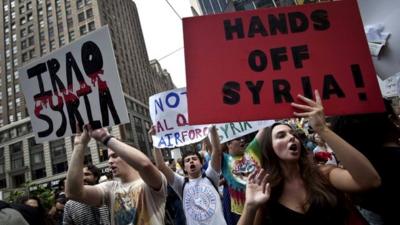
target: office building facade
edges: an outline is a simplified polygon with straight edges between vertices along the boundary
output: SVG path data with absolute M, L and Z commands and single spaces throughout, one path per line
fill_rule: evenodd
M 22 92 L 20 88 L 18 71 L 19 67 L 53 51 L 106 24 L 109 26 L 118 68 L 130 119 L 130 123 L 110 128 L 113 135 L 140 149 L 150 156 L 151 145 L 147 136 L 147 131 L 151 124 L 148 111 L 148 97 L 153 94 L 164 90 L 171 89 L 171 85 L 165 86 L 168 82 L 160 83 L 158 74 L 150 65 L 135 3 L 129 0 L 0 0 L 0 39 L 0 134 L 0 190 L 6 191 L 20 186 L 29 180 L 39 184 L 57 184 L 58 179 L 65 177 L 73 147 L 73 136 L 40 144 L 35 142 L 29 117 Z M 102 168 L 107 167 L 107 151 L 105 147 L 91 140 L 85 154 L 85 162 L 90 162 Z

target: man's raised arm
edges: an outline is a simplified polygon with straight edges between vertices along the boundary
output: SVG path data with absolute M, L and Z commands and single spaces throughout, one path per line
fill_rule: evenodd
M 84 185 L 83 182 L 83 176 L 84 158 L 85 150 L 90 140 L 90 137 L 85 129 L 82 133 L 78 132 L 74 140 L 74 149 L 72 153 L 71 162 L 68 169 L 67 176 L 66 189 L 66 193 L 67 197 L 73 200 L 81 202 L 87 204 L 95 206 L 100 206 L 102 203 L 102 192 L 94 186 Z M 78 129 L 80 129 L 78 125 Z
M 94 130 L 89 129 L 90 136 L 106 145 L 107 147 L 111 149 L 116 153 L 126 162 L 132 167 L 139 172 L 140 176 L 146 184 L 156 190 L 160 190 L 162 186 L 162 176 L 160 172 L 157 168 L 145 154 L 139 150 L 133 147 L 122 142 L 110 135 L 107 129 L 103 128 Z

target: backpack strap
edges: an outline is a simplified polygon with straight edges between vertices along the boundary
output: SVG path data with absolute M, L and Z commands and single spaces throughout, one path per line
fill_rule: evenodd
M 188 177 L 184 177 L 184 182 L 182 186 L 182 200 L 183 198 L 184 189 L 189 180 L 189 178 Z

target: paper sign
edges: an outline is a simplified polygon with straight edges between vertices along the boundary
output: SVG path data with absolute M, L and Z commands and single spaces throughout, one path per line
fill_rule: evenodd
M 187 18 L 183 19 L 188 105 L 190 124 L 215 123 L 224 123 L 234 121 L 248 121 L 294 117 L 291 102 L 300 102 L 296 95 L 301 94 L 313 98 L 313 92 L 316 88 L 321 95 L 326 115 L 335 115 L 368 113 L 384 111 L 383 103 L 376 77 L 356 0 L 349 0 L 278 8 L 266 8 L 255 10 Z
M 400 96 L 400 73 L 398 73 L 384 80 L 381 80 L 378 76 L 379 85 L 383 96 L 386 97 L 393 97 Z
M 95 128 L 105 127 L 129 122 L 127 111 L 119 77 L 108 27 L 102 27 L 72 43 L 49 54 L 19 69 L 21 85 L 26 101 L 37 143 L 58 139 L 75 133 L 77 123 L 81 125 L 89 123 Z
M 198 142 L 208 136 L 209 130 L 209 124 L 190 126 L 188 121 L 186 88 L 180 88 L 152 95 L 149 99 L 150 116 L 153 124 L 156 128 L 156 135 L 152 137 L 154 147 L 161 148 L 169 148 L 178 147 Z M 270 125 L 275 121 L 271 120 L 266 121 L 254 121 L 236 122 L 220 124 L 215 124 L 221 144 L 222 143 L 258 130 L 259 129 Z

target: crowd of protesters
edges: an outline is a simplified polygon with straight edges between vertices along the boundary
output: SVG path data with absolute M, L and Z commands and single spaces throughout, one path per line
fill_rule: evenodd
M 93 224 L 111 225 L 130 224 L 214 225 L 259 224 L 365 224 L 378 225 L 397 224 L 396 211 L 390 204 L 399 202 L 399 186 L 395 179 L 400 157 L 399 118 L 387 100 L 387 113 L 325 118 L 319 94 L 315 91 L 315 100 L 299 95 L 303 104 L 292 103 L 297 119 L 281 120 L 252 134 L 220 144 L 215 126 L 211 127 L 209 137 L 202 142 L 199 147 L 183 153 L 180 159 L 165 161 L 161 149 L 154 149 L 155 164 L 143 152 L 116 139 L 105 129 L 92 129 L 89 124 L 79 128 L 74 140 L 74 150 L 65 181 L 60 182 L 61 189 L 55 194 L 55 202 L 51 208 L 45 208 L 41 199 L 36 196 L 24 196 L 12 203 L 0 201 L 0 224 L 42 224 L 46 225 Z M 114 177 L 99 183 L 100 172 L 94 165 L 84 165 L 84 151 L 92 138 L 108 147 L 109 165 Z M 153 127 L 148 134 L 156 135 Z

